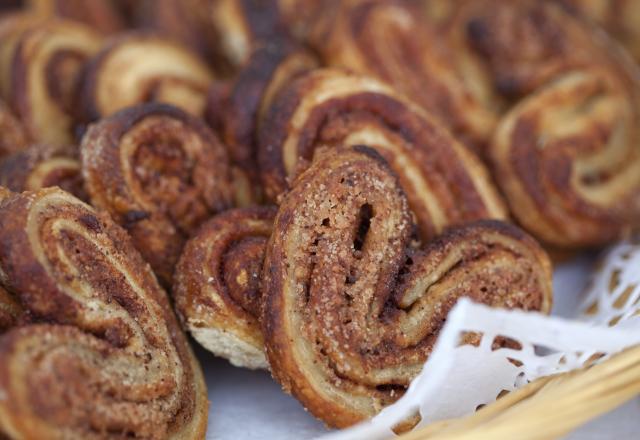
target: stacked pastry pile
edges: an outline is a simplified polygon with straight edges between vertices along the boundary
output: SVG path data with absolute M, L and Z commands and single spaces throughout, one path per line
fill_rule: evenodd
M 27 0 L 8 3 L 0 18 L 0 183 L 4 186 L 0 208 L 0 432 L 12 438 L 202 437 L 206 428 L 207 402 L 204 380 L 182 331 L 187 331 L 207 349 L 239 366 L 265 369 L 315 415 L 331 426 L 344 427 L 373 415 L 399 398 L 426 361 L 449 311 L 462 296 L 493 306 L 547 312 L 551 309 L 551 265 L 546 250 L 574 251 L 604 245 L 631 231 L 640 221 L 639 85 L 635 61 L 590 20 L 599 21 L 636 54 L 632 22 L 627 33 L 607 8 L 589 8 L 599 2 L 479 0 L 456 1 L 344 0 L 140 0 Z

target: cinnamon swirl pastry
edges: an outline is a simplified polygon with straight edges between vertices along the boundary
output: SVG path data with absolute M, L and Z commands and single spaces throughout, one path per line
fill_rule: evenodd
M 386 85 L 373 79 L 330 69 L 320 69 L 299 77 L 276 97 L 268 108 L 260 131 L 259 162 L 266 195 L 273 200 L 287 188 L 287 182 L 312 160 L 316 147 L 366 144 L 374 148 L 386 159 L 397 174 L 406 193 L 423 237 L 429 238 L 441 232 L 445 227 L 477 219 L 506 217 L 502 201 L 490 180 L 483 164 L 471 152 L 456 141 L 420 107 L 397 93 Z
M 226 211 L 205 223 L 186 245 L 176 269 L 173 295 L 178 312 L 185 326 L 199 343 L 218 356 L 228 359 L 233 365 L 250 368 L 268 368 L 264 352 L 264 343 L 258 319 L 259 315 L 261 296 L 259 284 L 266 243 L 271 231 L 276 209 L 271 207 L 250 207 Z
M 208 401 L 203 376 L 173 313 L 166 293 L 161 289 L 148 266 L 133 247 L 127 234 L 105 214 L 101 214 L 60 189 L 48 189 L 9 197 L 0 204 L 0 266 L 5 288 L 17 298 L 30 322 L 5 333 L 0 339 L 0 390 L 5 398 L 0 399 L 0 430 L 11 438 L 120 438 L 124 437 L 157 439 L 172 438 L 203 438 L 206 430 Z
M 79 74 L 87 59 L 98 51 L 102 43 L 101 38 L 88 27 L 72 21 L 54 20 L 37 24 L 21 33 L 13 42 L 13 47 L 5 49 L 11 54 L 11 62 L 1 65 L 8 82 L 4 90 L 6 99 L 24 126 L 32 141 L 55 144 L 71 144 L 74 140 L 74 128 L 77 117 L 76 112 L 77 89 Z
M 0 159 L 8 155 L 24 148 L 28 143 L 26 131 L 20 122 L 6 104 L 0 99 Z
M 331 426 L 345 427 L 372 416 L 401 396 L 410 382 L 420 371 L 451 308 L 462 295 L 492 306 L 549 312 L 551 304 L 551 267 L 548 257 L 536 242 L 514 226 L 494 221 L 468 223 L 444 233 L 417 251 L 410 244 L 413 226 L 407 200 L 393 173 L 375 151 L 362 146 L 349 149 L 329 149 L 299 177 L 281 203 L 266 250 L 262 286 L 264 298 L 262 324 L 272 375 L 313 414 Z
M 231 206 L 232 188 L 227 155 L 224 148 L 204 122 L 175 107 L 151 103 L 123 110 L 91 126 L 83 138 L 81 146 L 82 170 L 87 191 L 93 205 L 106 211 L 131 234 L 134 244 L 165 284 L 171 284 L 173 270 L 186 239 L 205 220 L 215 213 Z
M 111 115 L 121 109 L 146 102 L 160 102 L 172 104 L 198 116 L 202 115 L 206 102 L 206 94 L 213 79 L 212 74 L 206 64 L 186 47 L 172 41 L 156 36 L 144 34 L 127 34 L 118 37 L 107 44 L 89 64 L 84 75 L 81 96 L 81 105 L 89 122 Z
M 253 192 L 259 200 L 261 189 L 258 174 L 256 159 L 258 148 L 257 134 L 263 121 L 266 112 L 277 93 L 294 79 L 304 73 L 318 67 L 318 61 L 312 54 L 287 40 L 270 40 L 268 44 L 256 50 L 225 92 L 214 86 L 209 96 L 207 111 L 207 119 L 220 135 L 224 144 L 228 147 L 231 158 L 235 166 L 236 182 L 244 182 L 245 186 L 254 188 Z M 238 201 L 244 206 L 252 202 L 254 197 L 245 197 Z
M 496 115 L 478 101 L 459 76 L 454 64 L 442 47 L 442 39 L 428 21 L 420 19 L 419 10 L 403 0 L 350 0 L 341 2 L 334 13 L 326 12 L 319 21 L 311 39 L 312 46 L 321 53 L 324 61 L 331 66 L 345 67 L 360 73 L 375 77 L 390 84 L 428 110 L 450 129 L 457 137 L 480 152 L 488 140 L 496 123 Z
M 88 200 L 83 185 L 80 163 L 76 147 L 36 144 L 6 157 L 0 164 L 0 184 L 14 192 L 33 191 L 44 188 L 57 186 L 69 192 L 82 200 Z
M 503 115 L 490 146 L 489 155 L 495 171 L 495 176 L 517 220 L 538 238 L 551 246 L 563 248 L 579 248 L 603 245 L 619 237 L 640 221 L 640 86 L 638 69 L 621 48 L 603 34 L 552 3 L 533 1 L 482 0 L 466 2 L 458 12 L 452 28 L 452 36 L 462 60 L 461 65 L 474 67 L 466 72 L 479 87 L 488 104 L 502 109 Z

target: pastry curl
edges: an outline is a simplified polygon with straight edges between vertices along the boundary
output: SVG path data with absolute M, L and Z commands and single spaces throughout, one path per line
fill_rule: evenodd
M 75 22 L 64 20 L 51 20 L 34 25 L 21 32 L 13 41 L 13 47 L 5 49 L 11 53 L 11 62 L 2 66 L 7 81 L 5 98 L 23 124 L 29 136 L 33 141 L 61 145 L 74 143 L 74 130 L 77 117 L 76 111 L 77 89 L 80 72 L 88 58 L 98 51 L 103 40 L 90 28 Z
M 201 223 L 215 213 L 231 206 L 232 191 L 228 159 L 224 149 L 210 129 L 200 120 L 171 105 L 151 103 L 123 110 L 91 126 L 83 138 L 81 146 L 82 170 L 87 191 L 93 205 L 106 211 L 131 234 L 134 244 L 165 284 L 170 285 L 174 268 L 185 241 Z
M 274 99 L 267 112 L 260 133 L 259 163 L 266 194 L 273 200 L 287 188 L 287 182 L 313 158 L 316 147 L 366 144 L 374 148 L 386 159 L 397 174 L 406 193 L 412 210 L 415 214 L 423 237 L 430 238 L 448 226 L 476 219 L 507 217 L 502 201 L 490 180 L 484 165 L 471 152 L 456 141 L 421 108 L 382 83 L 375 80 L 337 70 L 325 69 L 314 71 L 300 77 Z
M 0 159 L 1 159 L 10 154 L 22 150 L 28 144 L 28 140 L 26 132 L 20 121 L 16 117 L 10 109 L 4 102 L 0 100 Z
M 243 182 L 248 186 L 255 188 L 254 193 L 260 198 L 260 187 L 256 159 L 258 147 L 257 134 L 264 119 L 265 113 L 278 92 L 297 77 L 318 67 L 318 60 L 309 52 L 286 40 L 270 40 L 268 44 L 254 52 L 247 63 L 235 78 L 226 91 L 221 91 L 217 88 L 212 88 L 207 106 L 207 118 L 210 124 L 215 127 L 229 150 L 230 156 L 236 168 L 236 173 L 241 175 L 235 180 Z M 253 200 L 253 196 L 247 200 L 241 200 L 241 205 L 246 205 Z
M 157 36 L 144 34 L 128 34 L 116 38 L 104 47 L 89 64 L 84 75 L 81 96 L 81 104 L 87 121 L 91 122 L 110 115 L 124 108 L 147 102 L 159 102 L 172 104 L 198 116 L 202 115 L 206 101 L 206 94 L 214 78 L 207 65 L 186 47 L 172 41 Z
M 178 312 L 187 328 L 197 341 L 214 354 L 226 358 L 234 365 L 250 368 L 268 368 L 264 352 L 264 343 L 258 319 L 261 299 L 260 278 L 266 242 L 271 233 L 272 224 L 277 209 L 270 207 L 250 207 L 226 211 L 205 223 L 186 245 L 176 269 L 173 295 Z
M 311 38 L 312 46 L 321 53 L 323 60 L 330 66 L 345 67 L 359 73 L 374 77 L 388 83 L 415 101 L 435 116 L 450 129 L 457 138 L 481 152 L 490 137 L 496 122 L 496 114 L 477 100 L 472 92 L 459 76 L 456 67 L 442 47 L 442 39 L 432 24 L 421 18 L 419 10 L 403 0 L 349 0 L 341 2 L 335 12 L 325 12 Z
M 8 197 L 0 205 L 0 265 L 4 285 L 28 312 L 29 323 L 11 330 L 0 337 L 0 389 L 5 398 L 0 400 L 0 430 L 12 438 L 121 438 L 125 436 L 151 439 L 204 437 L 207 423 L 207 395 L 203 376 L 173 313 L 167 295 L 160 287 L 148 266 L 133 247 L 126 232 L 113 223 L 107 215 L 98 213 L 66 192 L 55 188 Z
M 623 235 L 640 221 L 640 87 L 638 68 L 614 42 L 584 22 L 573 17 L 553 3 L 533 1 L 467 1 L 456 17 L 453 29 L 465 38 L 466 49 L 459 50 L 463 57 L 473 57 L 476 68 L 483 72 L 486 95 L 495 107 L 503 107 L 503 115 L 488 151 L 499 184 L 516 219 L 540 240 L 554 247 L 573 249 L 604 245 Z
M 36 144 L 6 157 L 0 164 L 0 184 L 12 191 L 18 192 L 38 190 L 44 188 L 57 186 L 83 200 L 88 200 L 83 184 L 79 160 L 76 147 Z
M 263 272 L 263 307 L 262 326 L 272 375 L 313 414 L 331 426 L 345 427 L 372 416 L 401 396 L 410 382 L 420 371 L 451 308 L 462 295 L 491 306 L 549 312 L 551 305 L 551 267 L 548 257 L 536 242 L 514 226 L 489 220 L 465 224 L 446 232 L 417 252 L 410 247 L 412 222 L 407 200 L 394 175 L 376 152 L 363 146 L 345 150 L 329 150 L 298 178 L 281 203 L 267 247 Z
M 490 151 L 495 170 L 495 176 L 508 199 L 512 212 L 522 225 L 543 241 L 556 247 L 569 248 L 600 246 L 616 240 L 640 223 L 640 106 L 640 87 L 627 88 L 608 72 L 594 69 L 573 72 L 565 75 L 523 100 L 504 117 L 497 130 Z

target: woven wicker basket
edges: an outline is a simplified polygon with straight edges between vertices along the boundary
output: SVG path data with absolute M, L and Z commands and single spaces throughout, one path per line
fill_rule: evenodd
M 640 394 L 640 345 L 621 353 L 599 364 L 568 373 L 542 378 L 516 391 L 501 397 L 495 402 L 482 408 L 468 417 L 438 422 L 401 436 L 401 440 L 480 440 L 484 439 L 499 440 L 532 440 L 555 439 L 567 434 L 581 425 L 619 406 Z

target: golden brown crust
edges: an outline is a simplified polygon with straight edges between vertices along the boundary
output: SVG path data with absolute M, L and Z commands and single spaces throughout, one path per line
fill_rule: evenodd
M 4 158 L 0 165 L 0 184 L 14 192 L 33 191 L 44 188 L 57 186 L 64 190 L 69 192 L 84 201 L 88 200 L 83 184 L 77 148 L 72 146 L 57 146 L 41 144 L 36 144 Z
M 317 147 L 351 146 L 361 144 L 373 147 L 386 159 L 397 174 L 410 202 L 411 208 L 417 217 L 422 237 L 430 238 L 448 226 L 476 219 L 507 217 L 502 201 L 490 180 L 484 165 L 418 106 L 379 81 L 333 69 L 320 69 L 301 76 L 275 98 L 267 111 L 259 137 L 259 163 L 266 195 L 273 200 L 287 188 L 287 182 L 311 160 Z
M 315 29 L 312 44 L 321 54 L 325 62 L 330 66 L 343 67 L 377 78 L 390 84 L 428 110 L 450 129 L 456 137 L 481 152 L 489 139 L 496 122 L 496 115 L 475 98 L 460 77 L 447 52 L 442 49 L 443 42 L 435 27 L 422 18 L 418 10 L 404 0 L 348 0 L 340 3 L 336 10 L 325 12 Z
M 1 159 L 10 154 L 21 150 L 27 145 L 28 141 L 26 131 L 20 122 L 6 104 L 0 99 L 0 159 Z
M 116 222 L 125 227 L 132 237 L 134 244 L 164 282 L 170 285 L 174 267 L 186 239 L 205 220 L 213 214 L 230 207 L 232 194 L 231 181 L 226 152 L 211 130 L 200 120 L 175 107 L 164 104 L 146 104 L 121 111 L 91 126 L 84 137 L 81 146 L 82 169 L 87 191 L 94 206 L 109 212 Z
M 203 438 L 206 428 L 207 396 L 201 371 L 173 314 L 167 295 L 159 286 L 150 269 L 133 247 L 126 232 L 113 223 L 107 215 L 100 214 L 67 193 L 55 188 L 8 197 L 0 205 L 0 265 L 6 286 L 28 312 L 31 323 L 11 330 L 0 338 L 0 389 L 6 398 L 0 401 L 0 428 L 12 438 L 119 438 L 124 435 L 140 438 Z
M 371 416 L 400 397 L 429 354 L 448 312 L 462 295 L 493 306 L 550 312 L 551 304 L 551 267 L 548 257 L 535 241 L 514 226 L 494 221 L 468 223 L 444 233 L 420 251 L 410 248 L 412 222 L 407 200 L 394 175 L 376 152 L 365 147 L 326 150 L 295 182 L 292 190 L 283 198 L 267 248 L 263 272 L 264 305 L 262 323 L 271 370 L 275 378 L 316 416 L 335 427 L 345 427 Z
M 186 245 L 176 269 L 173 295 L 178 312 L 186 326 L 200 343 L 215 354 L 229 359 L 234 365 L 252 368 L 267 368 L 263 350 L 263 340 L 258 320 L 261 297 L 259 285 L 266 241 L 270 235 L 276 209 L 272 207 L 250 207 L 230 210 L 218 215 L 205 223 Z
M 468 71 L 491 106 L 502 109 L 503 115 L 488 151 L 497 179 L 515 217 L 524 227 L 545 243 L 558 248 L 579 248 L 604 245 L 623 235 L 634 225 L 640 223 L 640 129 L 640 72 L 624 52 L 601 32 L 568 14 L 553 3 L 532 1 L 481 0 L 465 2 L 456 16 L 451 29 L 452 39 L 464 65 L 473 67 Z
M 118 36 L 111 40 L 90 62 L 84 74 L 81 95 L 81 106 L 84 112 L 85 120 L 90 122 L 110 115 L 124 108 L 147 102 L 161 102 L 175 105 L 197 116 L 202 115 L 206 101 L 206 94 L 213 79 L 212 73 L 203 61 L 186 47 L 176 42 L 152 34 L 132 33 Z
M 207 119 L 217 130 L 228 149 L 232 160 L 237 170 L 245 175 L 245 179 L 254 189 L 255 196 L 243 201 L 239 204 L 244 205 L 256 199 L 260 199 L 261 194 L 256 159 L 258 144 L 257 134 L 264 119 L 266 112 L 274 98 L 281 89 L 289 85 L 293 79 L 317 67 L 319 62 L 314 55 L 286 39 L 269 40 L 266 45 L 258 49 L 253 53 L 244 67 L 239 72 L 231 84 L 221 91 L 219 87 L 213 87 L 210 93 L 207 110 Z
M 4 97 L 23 124 L 29 136 L 33 141 L 60 145 L 69 144 L 74 141 L 74 131 L 76 119 L 76 104 L 79 75 L 87 59 L 99 50 L 103 40 L 92 29 L 78 23 L 66 20 L 49 20 L 26 26 L 26 31 L 19 26 L 19 36 L 13 38 L 6 49 L 11 56 L 9 63 L 2 65 L 3 73 L 8 82 L 3 89 Z

